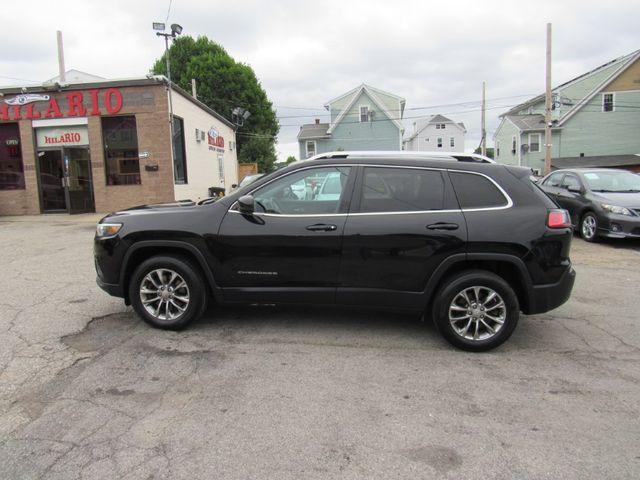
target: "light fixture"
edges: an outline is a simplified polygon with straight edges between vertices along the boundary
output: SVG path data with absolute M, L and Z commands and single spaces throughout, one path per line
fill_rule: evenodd
M 171 27 L 172 36 L 180 35 L 182 32 L 183 28 L 178 24 L 172 24 Z
M 160 22 L 153 22 L 153 30 L 160 31 L 164 31 L 165 29 L 165 24 Z

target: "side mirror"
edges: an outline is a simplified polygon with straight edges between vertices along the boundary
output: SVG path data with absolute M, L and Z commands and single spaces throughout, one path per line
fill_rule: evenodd
M 578 186 L 570 185 L 572 186 L 568 186 L 567 190 L 570 192 L 575 193 L 581 193 L 581 188 Z
M 253 195 L 243 195 L 238 200 L 239 212 L 242 214 L 252 215 L 255 210 L 255 201 Z

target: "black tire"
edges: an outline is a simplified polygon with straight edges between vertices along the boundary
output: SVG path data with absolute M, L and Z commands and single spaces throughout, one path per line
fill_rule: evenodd
M 455 275 L 447 279 L 436 295 L 433 304 L 433 318 L 436 326 L 443 336 L 451 345 L 464 350 L 477 352 L 490 350 L 500 345 L 510 337 L 515 329 L 519 318 L 519 303 L 515 292 L 502 277 L 485 270 L 468 270 Z M 474 303 L 475 297 L 480 297 L 480 302 Z M 491 292 L 495 292 L 496 296 L 491 297 Z M 454 320 L 450 321 L 450 312 Z M 502 325 L 496 320 L 503 320 Z M 467 294 L 466 300 L 462 292 Z M 503 307 L 499 306 L 501 301 Z
M 199 267 L 187 257 L 168 255 L 151 257 L 141 263 L 135 270 L 129 283 L 129 297 L 132 306 L 136 312 L 144 321 L 153 326 L 161 329 L 176 330 L 184 328 L 191 322 L 201 316 L 206 309 L 208 297 L 208 291 Z M 157 315 L 149 311 L 143 303 L 143 297 L 147 302 L 148 307 L 155 310 L 158 305 L 162 304 Z M 157 302 L 153 302 L 154 295 L 161 299 L 163 294 L 167 295 L 166 299 Z M 160 286 L 157 292 L 151 293 L 144 293 L 156 288 L 152 282 L 156 283 Z M 163 280 L 158 276 L 158 271 L 163 271 L 162 276 Z M 172 290 L 168 294 L 163 290 Z M 173 283 L 168 282 L 172 277 Z M 180 281 L 184 281 L 184 287 Z M 177 276 L 173 277 L 174 272 Z
M 597 242 L 599 238 L 597 230 L 598 228 L 598 221 L 596 215 L 592 212 L 587 212 L 582 216 L 579 227 L 579 231 L 581 236 L 585 241 L 592 242 Z

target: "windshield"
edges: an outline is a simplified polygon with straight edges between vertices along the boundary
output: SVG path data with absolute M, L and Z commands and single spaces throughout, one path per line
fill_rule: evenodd
M 590 189 L 597 192 L 640 192 L 640 176 L 626 171 L 597 171 L 584 173 L 584 177 Z

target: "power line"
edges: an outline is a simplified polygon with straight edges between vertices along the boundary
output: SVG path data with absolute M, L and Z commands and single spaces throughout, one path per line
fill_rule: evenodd
M 169 4 L 165 21 L 165 25 L 167 23 L 169 18 L 172 5 L 172 0 L 169 0 Z

